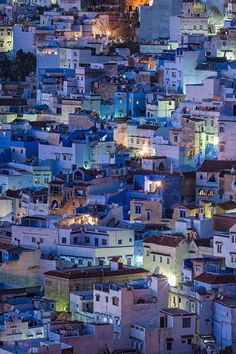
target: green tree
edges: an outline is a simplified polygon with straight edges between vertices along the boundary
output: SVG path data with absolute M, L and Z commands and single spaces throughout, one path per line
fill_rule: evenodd
M 2 80 L 21 81 L 25 80 L 25 77 L 36 70 L 36 60 L 35 56 L 31 53 L 30 52 L 26 53 L 22 50 L 20 50 L 16 53 L 16 57 L 15 60 L 9 60 L 7 56 L 3 56 L 1 63 L 0 75 Z

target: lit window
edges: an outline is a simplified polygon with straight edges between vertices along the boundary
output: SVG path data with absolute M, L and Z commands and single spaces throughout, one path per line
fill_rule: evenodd
M 202 188 L 198 191 L 198 195 L 201 196 L 205 196 L 206 194 L 205 190 Z
M 207 194 L 209 197 L 214 197 L 214 191 L 213 190 L 209 190 Z

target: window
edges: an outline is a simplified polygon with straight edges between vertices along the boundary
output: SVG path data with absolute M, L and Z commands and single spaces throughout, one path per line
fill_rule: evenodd
M 179 217 L 181 218 L 185 218 L 186 216 L 186 210 L 184 209 L 180 209 L 179 212 Z
M 224 133 L 224 127 L 222 126 L 220 126 L 219 131 L 220 133 Z
M 66 237 L 62 237 L 62 243 L 65 244 L 66 244 Z
M 32 241 L 33 243 L 36 242 L 36 238 L 34 237 L 32 237 Z
M 129 242 L 132 242 L 134 240 L 131 238 L 129 238 Z
M 43 243 L 44 242 L 43 238 L 40 238 L 40 243 Z
M 192 344 L 192 339 L 190 338 L 187 339 L 187 344 L 190 345 Z
M 149 250 L 146 250 L 146 256 L 149 256 L 150 253 Z
M 166 350 L 171 351 L 172 349 L 172 341 L 167 340 L 166 345 Z
M 160 263 L 162 263 L 162 256 L 160 256 Z
M 219 148 L 220 152 L 224 152 L 225 148 L 224 150 L 224 144 L 220 144 Z
M 118 241 L 118 245 L 122 245 L 122 240 L 120 238 Z
M 231 237 L 232 243 L 236 243 L 236 235 L 234 234 L 233 233 Z
M 153 261 L 157 260 L 155 259 L 155 255 L 153 255 Z
M 102 239 L 102 245 L 107 245 L 107 240 L 106 239 Z
M 202 188 L 200 190 L 199 188 L 198 195 L 201 196 L 205 196 L 206 194 L 205 190 Z
M 107 295 L 105 298 L 106 303 L 110 302 L 109 301 L 109 297 Z
M 104 264 L 104 262 L 101 258 L 99 261 L 99 266 L 103 266 Z
M 149 209 L 146 213 L 146 217 L 147 221 L 151 221 L 151 212 Z
M 85 236 L 85 243 L 90 243 L 90 237 Z
M 231 263 L 236 263 L 236 254 L 231 254 Z
M 207 193 L 208 196 L 210 197 L 214 197 L 214 191 L 213 190 L 209 190 Z
M 112 299 L 112 303 L 114 306 L 118 306 L 119 304 L 119 299 L 117 297 L 113 297 Z
M 185 328 L 190 328 L 191 326 L 191 318 L 189 317 L 183 317 L 182 322 L 182 327 Z
M 211 182 L 216 182 L 216 179 L 214 174 L 212 174 L 212 175 L 209 179 L 208 181 Z
M 217 243 L 217 253 L 222 253 L 222 243 Z
M 167 316 L 163 316 L 165 317 L 161 317 L 160 320 L 160 328 L 164 328 L 167 327 Z
M 170 258 L 167 258 L 167 264 L 170 264 Z
M 95 295 L 95 299 L 98 303 L 100 300 L 100 295 L 98 294 Z
M 139 204 L 135 204 L 134 207 L 134 213 L 137 214 L 141 214 L 141 205 Z
M 173 140 L 174 138 L 174 142 L 178 142 L 178 136 L 176 135 L 174 135 Z

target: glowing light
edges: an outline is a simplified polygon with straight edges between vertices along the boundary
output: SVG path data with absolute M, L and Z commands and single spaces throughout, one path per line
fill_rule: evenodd
M 219 141 L 219 138 L 216 136 L 214 136 L 213 140 L 213 144 L 216 145 L 218 145 Z
M 161 181 L 157 181 L 156 184 L 157 187 L 161 187 L 162 186 L 162 182 Z
M 167 279 L 168 277 L 168 282 L 170 286 L 175 286 L 176 284 L 176 277 L 173 273 L 169 273 L 171 274 L 168 274 Z
M 141 157 L 148 156 L 149 154 L 149 150 L 148 146 L 146 146 L 144 145 L 142 149 L 139 153 Z
M 106 37 L 110 37 L 111 33 L 110 31 L 107 31 L 106 35 L 108 36 Z

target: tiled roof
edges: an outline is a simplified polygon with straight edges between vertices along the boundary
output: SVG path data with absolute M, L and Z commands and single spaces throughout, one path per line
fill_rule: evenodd
M 22 191 L 20 190 L 14 190 L 8 189 L 6 192 L 6 196 L 10 197 L 11 198 L 20 198 Z
M 192 316 L 195 314 L 193 313 L 191 313 L 181 309 L 177 308 L 167 308 L 169 309 L 164 309 L 160 311 L 163 313 L 164 313 L 175 316 L 181 315 L 185 315 Z
M 211 240 L 213 240 L 209 238 L 207 239 L 198 239 L 194 240 L 195 244 L 199 247 L 209 247 L 210 249 L 211 245 Z
M 232 201 L 228 201 L 226 202 L 218 203 L 217 206 L 218 206 L 222 209 L 224 210 L 228 210 L 235 209 L 236 207 L 236 202 Z
M 121 269 L 115 270 L 111 270 L 111 268 L 109 267 L 104 267 L 98 268 L 100 267 L 96 267 L 86 268 L 83 267 L 75 269 L 57 270 L 48 271 L 44 273 L 47 276 L 51 276 L 61 278 L 69 279 L 90 278 L 99 278 L 114 276 L 128 275 L 144 273 L 148 273 L 149 272 L 142 268 L 128 267 L 124 267 Z
M 236 167 L 236 161 L 226 160 L 205 160 L 202 165 L 198 170 L 198 172 L 220 172 L 224 170 L 230 170 L 235 167 Z
M 208 284 L 227 284 L 231 283 L 235 284 L 236 282 L 236 275 L 232 274 L 218 274 L 206 273 L 202 273 L 193 280 Z
M 155 235 L 148 238 L 143 241 L 145 245 L 146 244 L 153 244 L 170 247 L 177 247 L 182 240 L 184 240 L 184 238 L 183 234 L 179 233 L 178 234 L 162 235 Z
M 7 251 L 17 248 L 17 246 L 9 243 L 9 244 L 4 242 L 0 242 L 0 250 L 4 250 Z

